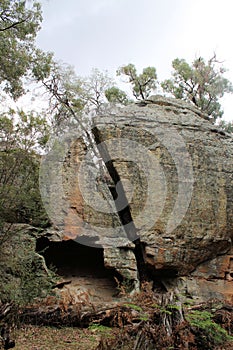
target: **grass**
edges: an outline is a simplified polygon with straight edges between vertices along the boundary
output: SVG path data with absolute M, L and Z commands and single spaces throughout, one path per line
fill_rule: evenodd
M 88 327 L 88 330 L 96 333 L 100 335 L 110 335 L 112 328 L 97 324 L 93 324 Z
M 61 328 L 47 327 L 32 326 L 28 326 L 16 331 L 15 337 L 16 341 L 16 345 L 15 350 L 78 350 L 93 350 L 96 348 L 103 333 L 103 329 L 101 328 L 95 327 L 87 329 L 83 329 L 68 327 Z

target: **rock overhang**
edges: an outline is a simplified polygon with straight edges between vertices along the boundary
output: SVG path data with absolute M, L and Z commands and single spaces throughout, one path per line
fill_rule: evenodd
M 136 281 L 138 277 L 138 262 L 135 256 L 134 242 L 130 241 L 126 226 L 132 222 L 136 234 L 139 238 L 143 257 L 150 275 L 155 278 L 162 278 L 164 272 L 164 277 L 187 276 L 200 270 L 200 266 L 220 256 L 228 256 L 231 246 L 233 227 L 233 138 L 215 126 L 197 109 L 188 103 L 172 99 L 157 96 L 123 108 L 112 109 L 94 119 L 92 132 L 96 143 L 105 145 L 100 150 L 110 177 L 110 184 L 95 174 L 92 178 L 93 182 L 99 182 L 89 190 L 91 201 L 99 190 L 104 198 L 115 200 L 123 194 L 126 211 L 117 209 L 113 212 L 103 212 L 101 206 L 96 208 L 92 202 L 86 203 L 76 174 L 87 153 L 87 147 L 80 138 L 72 142 L 69 154 L 64 160 L 63 181 L 66 205 L 62 229 L 65 239 L 73 239 L 88 245 L 93 242 L 104 246 L 104 262 L 107 267 L 116 269 L 123 277 Z M 122 184 L 121 192 L 117 193 L 119 180 Z M 96 172 L 96 166 L 88 170 Z M 102 237 L 99 228 L 104 228 Z M 87 229 L 87 224 L 91 225 L 91 229 Z

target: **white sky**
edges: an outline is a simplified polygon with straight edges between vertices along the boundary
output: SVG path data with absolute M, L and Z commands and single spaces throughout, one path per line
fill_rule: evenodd
M 96 0 L 42 0 L 44 21 L 36 43 L 44 50 L 55 52 L 55 58 L 75 66 L 77 75 L 87 76 L 92 68 L 96 67 L 102 70 L 108 70 L 110 74 L 114 75 L 117 68 L 123 64 L 134 63 L 139 70 L 147 66 L 155 66 L 160 81 L 170 76 L 172 60 L 177 57 L 186 59 L 189 63 L 197 56 L 201 56 L 207 59 L 216 52 L 218 58 L 228 70 L 226 77 L 233 82 L 233 55 L 232 42 L 233 30 L 232 26 L 233 18 L 233 0 L 228 0 Z M 233 94 L 224 98 L 223 107 L 225 111 L 224 119 L 233 120 L 233 114 L 231 106 L 233 100 Z

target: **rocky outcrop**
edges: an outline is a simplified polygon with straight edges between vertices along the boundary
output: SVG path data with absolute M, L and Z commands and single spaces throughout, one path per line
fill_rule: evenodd
M 193 272 L 193 278 L 211 278 L 211 267 L 215 260 L 220 261 L 225 258 L 224 268 L 220 263 L 216 263 L 215 268 L 217 272 L 216 278 L 231 281 L 228 273 L 231 256 L 225 255 L 230 250 L 233 231 L 233 138 L 220 130 L 202 117 L 199 111 L 184 102 L 157 96 L 138 105 L 126 107 L 114 114 L 97 118 L 95 128 L 99 142 L 106 142 L 109 149 L 116 147 L 116 139 L 120 145 L 123 158 L 114 159 L 113 164 L 121 179 L 124 178 L 126 182 L 125 191 L 129 201 L 132 217 L 144 246 L 146 263 L 155 276 L 168 277 L 173 275 L 184 276 Z M 207 274 L 199 275 L 202 267 L 206 266 Z M 228 293 L 233 293 L 233 283 L 228 289 Z M 149 163 L 145 163 L 143 157 L 149 157 Z M 155 181 L 150 181 L 150 170 Z M 134 194 L 129 184 L 133 185 Z M 222 266 L 222 272 L 218 264 Z M 216 258 L 220 255 L 225 257 Z
M 135 280 L 137 276 L 137 260 L 134 255 L 135 251 L 131 241 L 140 240 L 147 269 L 151 278 L 162 280 L 182 276 L 190 276 L 186 283 L 194 293 L 204 283 L 207 287 L 207 280 L 222 281 L 214 284 L 216 286 L 220 283 L 227 286 L 228 300 L 233 294 L 233 285 L 231 271 L 231 242 L 233 234 L 233 138 L 210 123 L 200 111 L 185 102 L 159 96 L 154 96 L 148 100 L 116 110 L 95 118 L 93 130 L 94 137 L 100 145 L 99 150 L 107 166 L 109 178 L 104 178 L 103 174 L 98 174 L 99 167 L 96 161 L 91 166 L 86 145 L 79 140 L 71 143 L 69 153 L 65 160 L 63 183 L 66 203 L 60 224 L 66 238 L 78 239 L 79 243 L 105 247 L 104 257 L 106 266 L 114 268 L 125 277 Z M 204 299 L 211 297 L 209 286 L 203 294 Z M 82 166 L 84 170 L 81 177 L 76 176 Z M 224 296 L 224 288 L 220 287 L 219 295 Z M 191 286 L 194 280 L 195 288 Z
M 117 270 L 119 274 L 123 277 L 125 281 L 132 281 L 133 285 L 133 286 L 129 285 L 127 286 L 126 284 L 126 291 L 130 292 L 132 290 L 132 286 L 134 292 L 139 290 L 140 285 L 139 284 L 138 278 L 137 263 L 134 255 L 133 250 L 122 248 L 105 248 L 104 251 L 104 262 L 106 267 L 109 268 L 113 268 Z

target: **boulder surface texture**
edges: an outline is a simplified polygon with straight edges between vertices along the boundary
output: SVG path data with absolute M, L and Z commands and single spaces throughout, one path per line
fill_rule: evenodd
M 111 110 L 103 115 L 96 117 L 94 121 L 93 134 L 97 142 L 101 145 L 100 151 L 107 162 L 111 177 L 110 186 L 97 175 L 92 179 L 96 184 L 89 191 L 93 197 L 93 205 L 83 199 L 83 192 L 80 188 L 79 179 L 73 175 L 86 156 L 84 143 L 78 140 L 72 143 L 69 155 L 65 162 L 65 172 L 67 176 L 64 185 L 66 195 L 69 201 L 64 222 L 64 234 L 71 238 L 91 235 L 92 239 L 104 247 L 106 266 L 115 268 L 125 276 L 136 278 L 136 261 L 132 253 L 134 245 L 129 235 L 129 227 L 132 223 L 143 248 L 146 265 L 151 274 L 161 279 L 181 277 L 190 288 L 192 293 L 200 294 L 204 298 L 220 296 L 227 290 L 227 300 L 233 296 L 233 282 L 231 282 L 231 268 L 233 274 L 233 255 L 231 255 L 231 242 L 233 234 L 233 140 L 232 136 L 222 131 L 210 122 L 207 117 L 189 103 L 159 96 L 153 96 L 147 100 L 122 108 Z M 117 192 L 114 204 L 119 207 L 114 213 L 107 209 L 101 210 L 101 206 L 96 208 L 95 193 L 101 186 L 105 186 L 105 192 L 109 193 L 104 196 L 102 190 L 102 200 L 108 202 L 113 194 L 112 187 Z M 120 202 L 122 196 L 127 199 L 128 221 L 121 217 L 125 214 Z M 211 279 L 213 288 L 206 286 Z M 86 223 L 91 224 L 88 230 Z M 88 192 L 87 184 L 84 192 Z

